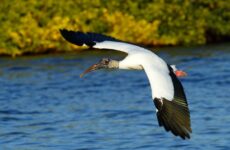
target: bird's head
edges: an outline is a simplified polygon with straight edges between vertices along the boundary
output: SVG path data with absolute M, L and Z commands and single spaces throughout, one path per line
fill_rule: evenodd
M 118 67 L 118 65 L 117 61 L 109 59 L 110 58 L 105 58 L 101 59 L 98 63 L 94 64 L 84 71 L 80 76 L 81 77 L 82 77 L 86 74 L 92 71 L 98 70 L 101 69 L 116 68 Z

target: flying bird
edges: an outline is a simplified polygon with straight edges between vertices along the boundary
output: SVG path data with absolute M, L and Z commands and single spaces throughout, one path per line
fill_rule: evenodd
M 90 48 L 114 50 L 124 52 L 128 54 L 124 59 L 119 61 L 107 58 L 104 58 L 97 63 L 91 66 L 82 73 L 81 77 L 85 74 L 95 70 L 104 69 L 127 69 L 144 70 L 149 80 L 152 93 L 152 99 L 154 104 L 156 108 L 156 115 L 158 120 L 159 126 L 163 126 L 167 132 L 170 131 L 176 136 L 179 136 L 183 139 L 189 139 L 192 132 L 190 120 L 190 113 L 187 102 L 183 87 L 177 76 L 184 76 L 187 74 L 182 71 L 177 69 L 174 65 L 169 65 L 161 58 L 151 51 L 136 45 L 119 40 L 112 37 L 100 34 L 89 32 L 86 33 L 78 31 L 72 31 L 64 29 L 60 30 L 62 36 L 68 41 L 73 44 L 80 46 L 86 45 L 90 47 Z

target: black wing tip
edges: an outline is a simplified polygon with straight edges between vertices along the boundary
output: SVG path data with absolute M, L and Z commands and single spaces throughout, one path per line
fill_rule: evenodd
M 161 99 L 155 98 L 154 101 L 155 106 L 156 106 L 158 111 L 157 113 L 157 117 L 159 125 L 159 126 L 163 126 L 164 128 L 167 132 L 171 131 L 175 136 L 180 136 L 182 139 L 187 140 L 185 139 L 190 139 L 190 133 L 192 133 L 192 131 L 190 123 L 190 116 L 189 111 L 187 106 L 179 105 L 178 104 L 175 100 L 171 101 L 169 101 L 165 99 Z
M 65 29 L 59 29 L 59 31 L 64 38 L 65 38 L 66 34 L 67 35 L 69 31 Z
M 63 29 L 59 29 L 60 32 L 63 37 L 66 38 L 64 37 L 71 35 L 69 34 L 74 34 L 75 32 L 71 30 Z M 77 32 L 78 32 L 78 31 L 77 30 Z
M 90 47 L 91 47 L 96 44 L 92 37 L 87 34 L 89 33 L 85 33 L 80 31 L 75 31 L 64 29 L 59 29 L 59 30 L 61 34 L 64 38 L 66 40 L 73 44 L 80 46 L 84 45 L 84 44 Z
M 162 128 L 162 125 L 167 132 L 171 132 L 174 136 L 178 136 L 182 138 L 184 140 L 192 138 L 190 137 L 190 133 L 193 133 L 189 130 L 191 129 L 188 129 L 182 126 L 177 126 L 177 124 L 170 123 L 163 119 L 162 119 L 160 115 L 158 115 L 157 119 L 158 117 L 159 126 L 161 126 Z
M 79 31 L 75 31 L 64 29 L 59 29 L 59 30 L 61 34 L 65 39 L 71 43 L 75 44 L 79 46 L 83 46 L 81 45 L 86 44 L 88 46 L 93 47 L 97 42 L 110 41 L 120 41 L 114 38 L 106 35 L 90 32 L 84 32 L 86 33 Z
M 69 30 L 65 29 L 59 29 L 59 30 L 61 33 Z

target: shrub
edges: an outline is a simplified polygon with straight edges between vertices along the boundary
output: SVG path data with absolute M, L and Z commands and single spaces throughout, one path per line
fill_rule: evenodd
M 13 56 L 28 53 L 43 53 L 49 51 L 66 51 L 79 49 L 79 47 L 69 44 L 63 40 L 59 32 L 59 28 L 66 28 L 74 30 L 97 32 L 113 36 L 120 39 L 127 41 L 150 46 L 157 45 L 190 45 L 205 44 L 211 42 L 229 40 L 230 34 L 230 9 L 229 0 L 220 0 L 216 1 L 206 0 L 198 0 L 194 1 L 188 0 L 128 0 L 124 1 L 120 0 L 84 0 L 78 1 L 72 0 L 64 1 L 48 0 L 44 1 L 24 0 L 19 1 L 15 0 L 8 1 L 2 0 L 0 7 L 0 30 L 1 34 L 0 39 L 0 54 L 12 55 Z

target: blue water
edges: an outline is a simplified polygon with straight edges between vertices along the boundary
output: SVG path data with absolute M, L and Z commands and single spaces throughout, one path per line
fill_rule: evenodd
M 124 150 L 173 149 L 206 149 L 221 149 L 226 150 L 230 149 L 230 47 L 229 43 L 224 45 L 213 45 L 201 47 L 190 47 L 164 48 L 155 52 L 171 64 L 177 64 L 177 67 L 187 72 L 188 76 L 181 79 L 186 92 L 191 113 L 191 117 L 193 133 L 190 140 L 185 141 L 175 137 L 170 133 L 165 132 L 163 128 L 158 127 L 158 123 L 155 114 L 155 109 L 151 99 L 151 93 L 148 81 L 144 72 L 140 71 L 127 71 L 123 70 L 109 71 L 103 70 L 86 75 L 85 78 L 79 78 L 80 73 L 92 64 L 104 57 L 109 57 L 115 59 L 122 59 L 125 55 L 121 53 L 109 51 L 86 51 L 81 53 L 67 54 L 58 54 L 45 56 L 10 58 L 0 58 L 0 150 L 85 150 L 89 149 L 96 150 Z

